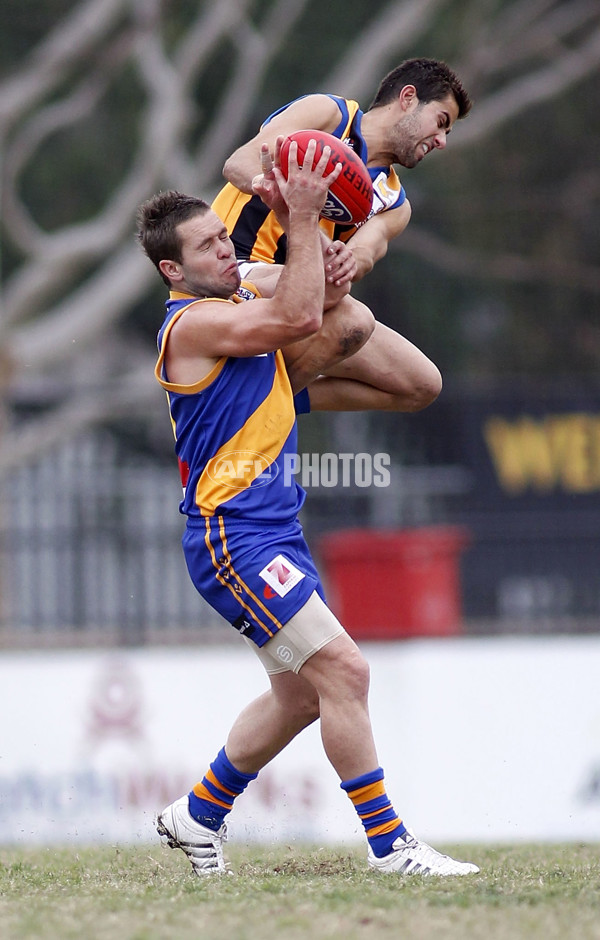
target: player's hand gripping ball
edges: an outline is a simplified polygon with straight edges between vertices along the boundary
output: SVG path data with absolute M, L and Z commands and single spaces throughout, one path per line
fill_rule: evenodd
M 320 213 L 321 217 L 342 225 L 355 225 L 364 222 L 371 211 L 373 199 L 373 188 L 367 167 L 352 149 L 334 136 L 323 131 L 307 129 L 296 132 L 284 139 L 281 149 L 280 158 L 281 171 L 286 179 L 288 175 L 288 163 L 290 142 L 296 141 L 298 149 L 298 164 L 302 165 L 307 146 L 310 140 L 314 139 L 317 144 L 313 167 L 319 159 L 325 146 L 329 146 L 332 151 L 324 174 L 332 172 L 338 162 L 342 164 L 342 171 L 329 190 L 325 205 Z

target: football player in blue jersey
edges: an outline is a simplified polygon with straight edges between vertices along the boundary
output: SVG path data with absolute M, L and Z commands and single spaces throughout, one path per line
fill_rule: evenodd
M 310 94 L 285 105 L 268 118 L 257 134 L 232 154 L 223 167 L 228 182 L 213 202 L 213 207 L 226 224 L 235 245 L 243 275 L 254 274 L 256 266 L 285 260 L 285 233 L 268 206 L 264 206 L 252 188 L 253 179 L 262 172 L 260 156 L 262 143 L 272 149 L 278 135 L 286 136 L 301 129 L 313 128 L 334 134 L 353 147 L 369 169 L 375 191 L 371 216 L 359 227 L 342 228 L 322 219 L 321 225 L 328 282 L 339 284 L 361 280 L 386 253 L 390 241 L 400 235 L 410 221 L 411 206 L 393 164 L 412 169 L 432 153 L 444 150 L 454 123 L 468 114 L 472 103 L 457 75 L 444 63 L 432 59 L 418 58 L 405 61 L 384 77 L 369 108 L 364 113 L 355 101 L 328 94 Z M 324 318 L 324 335 L 309 338 L 285 354 L 291 378 L 299 386 L 310 381 L 318 372 L 360 380 L 390 392 L 385 409 L 412 412 L 422 409 L 435 400 L 441 389 L 441 375 L 433 362 L 399 333 L 378 321 L 369 339 L 355 355 L 339 361 L 339 345 L 351 329 L 351 318 Z M 341 241 L 350 250 L 342 256 L 335 247 Z
M 319 719 L 324 750 L 365 827 L 369 866 L 380 872 L 462 875 L 479 870 L 476 866 L 444 856 L 414 837 L 397 815 L 387 795 L 368 713 L 369 668 L 365 658 L 326 604 L 321 583 L 296 517 L 305 493 L 285 472 L 285 459 L 296 447 L 296 414 L 314 388 L 294 397 L 280 347 L 318 333 L 323 319 L 325 284 L 318 220 L 329 186 L 341 167 L 325 175 L 329 148 L 312 169 L 315 146 L 311 141 L 304 166 L 298 167 L 295 144 L 290 149 L 290 168 L 287 182 L 279 171 L 276 146 L 274 168 L 254 184 L 256 192 L 275 209 L 287 204 L 288 256 L 272 297 L 262 297 L 252 284 L 241 285 L 234 249 L 223 223 L 204 201 L 175 192 L 160 193 L 139 208 L 138 239 L 170 289 L 166 319 L 160 331 L 157 377 L 167 393 L 184 488 L 181 510 L 187 517 L 184 550 L 190 574 L 199 592 L 235 627 L 262 660 L 271 688 L 243 710 L 211 765 L 190 792 L 165 808 L 157 818 L 157 830 L 170 846 L 182 849 L 198 876 L 220 874 L 230 870 L 223 851 L 227 817 L 236 799 L 265 766 L 305 727 Z M 313 383 L 321 407 L 353 406 L 352 381 L 326 378 Z M 377 396 L 377 390 L 365 386 L 364 394 Z

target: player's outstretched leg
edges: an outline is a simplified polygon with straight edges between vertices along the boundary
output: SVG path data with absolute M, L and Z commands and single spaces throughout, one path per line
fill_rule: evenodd
M 322 325 L 317 333 L 288 345 L 282 349 L 292 389 L 296 392 L 310 384 L 319 376 L 349 357 L 353 357 L 368 341 L 374 331 L 376 322 L 369 308 L 350 296 L 346 296 L 324 313 Z
M 341 788 L 347 793 L 364 827 L 368 843 L 368 865 L 375 870 L 387 873 L 447 876 L 475 873 L 479 870 L 476 865 L 459 861 L 443 855 L 425 843 L 418 840 L 397 815 L 386 791 L 383 770 L 378 764 L 368 709 L 369 670 L 365 659 L 353 640 L 344 633 L 313 654 L 302 667 L 301 673 L 318 691 L 320 700 L 321 734 L 326 754 L 341 779 Z M 321 617 L 333 616 L 327 607 L 321 604 Z
M 380 322 L 376 322 L 375 328 L 367 341 L 357 352 L 334 365 L 321 371 L 328 376 L 355 380 L 389 393 L 392 397 L 385 410 L 404 412 L 416 412 L 425 408 L 435 400 L 441 391 L 442 380 L 438 367 L 415 346 L 403 336 Z
M 225 745 L 217 755 L 202 779 L 196 783 L 190 792 L 165 808 L 156 818 L 156 827 L 163 843 L 184 852 L 198 876 L 233 873 L 222 849 L 227 837 L 226 818 L 233 807 L 236 799 L 258 775 L 258 771 L 270 761 L 302 730 L 318 718 L 318 699 L 311 685 L 292 672 L 269 674 L 271 689 L 258 697 L 245 708 L 235 721 Z M 271 660 L 269 665 L 279 665 L 278 661 Z

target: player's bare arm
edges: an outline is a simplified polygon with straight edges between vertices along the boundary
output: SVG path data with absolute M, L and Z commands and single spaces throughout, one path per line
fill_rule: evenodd
M 320 319 L 310 307 L 293 319 L 282 314 L 281 307 L 274 295 L 273 300 L 259 299 L 248 301 L 242 305 L 207 301 L 191 304 L 173 327 L 167 347 L 166 360 L 167 372 L 171 381 L 182 384 L 193 384 L 206 377 L 219 358 L 226 356 L 242 357 L 258 355 L 279 348 L 282 335 L 300 339 L 312 334 L 320 326 Z
M 389 242 L 403 232 L 411 218 L 411 207 L 409 201 L 405 200 L 403 204 L 398 208 L 379 213 L 371 217 L 349 240 L 347 244 L 351 248 L 356 267 L 356 272 L 353 278 L 354 282 L 360 280 L 371 271 L 377 261 L 384 257 L 388 250 Z
M 254 178 L 263 172 L 261 164 L 261 145 L 265 143 L 273 154 L 278 135 L 285 137 L 299 129 L 312 128 L 326 131 L 330 133 L 336 128 L 340 120 L 340 108 L 329 96 L 317 94 L 308 96 L 292 104 L 281 114 L 275 117 L 254 137 L 235 151 L 227 160 L 223 169 L 223 177 L 243 192 L 249 193 L 253 192 L 252 185 Z
M 307 159 L 304 166 L 298 167 L 295 144 L 290 152 L 289 177 L 285 181 L 278 167 L 274 168 L 275 179 L 288 205 L 290 220 L 290 242 L 287 263 L 271 299 L 261 298 L 244 303 L 243 312 L 238 305 L 209 300 L 191 304 L 173 327 L 167 350 L 167 369 L 172 381 L 187 384 L 199 381 L 204 377 L 218 358 L 224 356 L 251 356 L 270 351 L 309 336 L 321 327 L 325 288 L 321 258 L 321 246 L 318 230 L 318 217 L 329 187 L 340 173 L 339 164 L 331 173 L 324 175 L 330 153 L 327 147 L 313 169 L 314 141 L 307 150 Z M 213 231 L 215 216 L 211 213 L 205 226 L 212 236 L 198 244 L 198 251 L 207 254 L 211 270 L 216 264 L 210 264 L 210 251 L 218 263 L 215 268 L 226 275 L 235 261 L 231 243 L 228 238 L 222 239 L 219 225 Z M 185 274 L 186 266 L 166 262 L 173 287 L 186 288 Z
M 333 241 L 320 229 L 326 283 L 325 300 L 325 310 L 329 309 L 341 300 L 348 293 L 357 268 L 352 251 L 346 244 L 338 240 Z M 284 137 L 280 134 L 276 139 L 273 155 L 266 143 L 262 144 L 260 150 L 261 173 L 252 179 L 252 189 L 271 210 L 275 212 L 283 229 L 287 233 L 289 229 L 289 216 L 288 207 L 278 187 L 273 170 L 275 166 L 280 167 L 280 152 Z M 267 290 L 270 297 L 274 289 L 272 275 L 267 277 Z M 265 297 L 265 292 L 257 281 L 256 285 Z M 280 266 L 275 266 L 277 270 L 279 275 Z

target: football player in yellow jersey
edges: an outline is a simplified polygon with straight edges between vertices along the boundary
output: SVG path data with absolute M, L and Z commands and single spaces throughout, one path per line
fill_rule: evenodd
M 223 173 L 229 182 L 212 205 L 227 225 L 231 236 L 233 226 L 227 218 L 226 205 L 234 196 L 233 189 L 250 194 L 254 180 L 266 167 L 261 162 L 261 145 L 266 144 L 272 153 L 278 136 L 309 128 L 335 133 L 356 149 L 372 174 L 376 196 L 372 216 L 347 239 L 344 250 L 322 233 L 327 282 L 338 287 L 362 279 L 387 252 L 389 242 L 400 234 L 410 221 L 411 209 L 408 199 L 393 198 L 394 163 L 411 169 L 432 152 L 444 149 L 455 121 L 467 115 L 472 104 L 458 77 L 442 62 L 424 58 L 407 60 L 384 77 L 369 109 L 363 113 L 355 103 L 326 94 L 312 94 L 298 99 L 271 116 L 256 136 L 235 151 L 225 163 Z M 358 380 L 386 392 L 383 410 L 418 411 L 434 401 L 441 389 L 441 376 L 435 364 L 403 336 L 378 321 L 365 345 L 340 363 L 340 338 L 351 332 L 352 320 L 347 315 L 336 322 L 324 318 L 322 332 L 284 351 L 292 384 L 296 389 L 321 374 Z M 241 265 L 243 276 L 258 280 L 257 265 Z M 362 330 L 364 310 L 357 309 L 358 327 Z M 281 269 L 278 265 L 270 274 L 276 278 Z M 376 195 L 382 186 L 381 199 Z M 236 247 L 239 260 L 244 260 Z
M 294 442 L 294 399 L 279 347 L 317 332 L 323 318 L 325 288 L 318 220 L 329 186 L 342 167 L 325 176 L 329 149 L 312 169 L 316 145 L 308 144 L 306 166 L 298 167 L 294 143 L 290 149 L 290 173 L 286 183 L 277 167 L 277 146 L 274 170 L 256 184 L 256 191 L 278 212 L 282 198 L 289 208 L 289 255 L 272 297 L 230 303 L 240 284 L 237 260 L 225 226 L 205 202 L 175 192 L 159 194 L 139 209 L 138 239 L 170 290 L 166 320 L 160 333 L 158 379 L 167 390 L 178 455 L 188 463 L 184 484 L 196 497 L 181 507 L 188 517 L 184 543 L 190 575 L 199 590 L 255 649 L 269 676 L 270 688 L 241 712 L 212 764 L 190 792 L 166 807 L 157 818 L 158 832 L 170 845 L 183 851 L 200 877 L 228 872 L 224 851 L 227 817 L 236 799 L 259 773 L 303 729 L 319 719 L 324 749 L 363 825 L 368 843 L 367 864 L 377 872 L 449 876 L 476 874 L 478 866 L 447 857 L 415 838 L 397 815 L 387 794 L 368 712 L 369 667 L 363 655 L 326 604 L 297 517 L 298 485 L 279 518 L 261 486 L 263 465 L 248 461 L 230 477 L 236 487 L 212 487 L 202 473 L 217 452 L 233 458 L 241 433 L 262 434 L 270 459 Z M 361 384 L 327 377 L 315 379 L 315 386 L 347 406 L 347 386 Z M 187 716 L 198 731 L 213 703 L 205 700 L 199 688 L 197 716 Z M 286 498 L 274 477 L 269 488 L 283 503 Z M 372 387 L 364 386 L 365 394 L 379 394 Z

